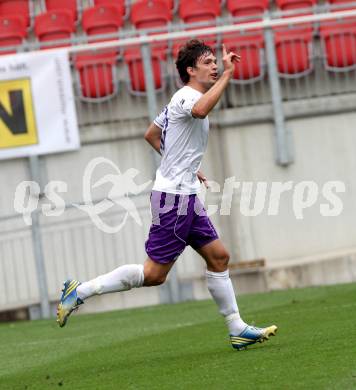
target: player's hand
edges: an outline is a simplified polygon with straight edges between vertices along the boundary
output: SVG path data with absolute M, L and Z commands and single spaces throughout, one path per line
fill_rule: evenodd
M 222 52 L 223 58 L 222 58 L 224 69 L 224 71 L 228 72 L 232 75 L 234 70 L 235 64 L 236 63 L 240 62 L 241 58 L 237 53 L 231 51 L 228 53 L 224 44 L 222 44 Z
M 204 183 L 205 187 L 208 188 L 209 188 L 208 180 L 206 176 L 200 171 L 198 171 L 197 174 L 198 180 L 199 178 L 200 183 Z

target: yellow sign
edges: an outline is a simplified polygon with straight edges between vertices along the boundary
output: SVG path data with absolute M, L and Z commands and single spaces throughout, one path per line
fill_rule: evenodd
M 33 145 L 38 143 L 37 127 L 35 121 L 33 100 L 31 90 L 31 83 L 30 79 L 25 78 L 14 80 L 0 81 L 0 148 L 8 148 Z

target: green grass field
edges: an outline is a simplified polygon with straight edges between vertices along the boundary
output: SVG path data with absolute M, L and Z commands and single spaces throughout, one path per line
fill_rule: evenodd
M 356 283 L 338 286 L 302 289 L 242 296 L 239 300 L 240 309 L 246 321 L 262 326 L 275 323 L 280 327 L 277 336 L 265 343 L 252 346 L 246 351 L 234 351 L 229 344 L 223 320 L 217 313 L 215 305 L 212 301 L 192 302 L 187 303 L 113 312 L 96 315 L 73 315 L 64 329 L 58 328 L 54 320 L 0 324 L 0 389 L 45 389 L 49 388 L 92 389 L 291 389 L 356 389 Z

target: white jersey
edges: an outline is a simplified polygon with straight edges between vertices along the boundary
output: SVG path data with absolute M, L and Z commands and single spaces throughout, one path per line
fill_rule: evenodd
M 161 140 L 161 153 L 162 157 L 160 166 L 157 171 L 153 190 L 177 194 L 195 194 L 199 192 L 200 188 L 200 183 L 197 177 L 197 173 L 200 167 L 202 158 L 207 146 L 209 127 L 209 122 L 207 117 L 202 119 L 192 117 L 191 111 L 194 105 L 201 97 L 202 93 L 188 86 L 184 86 L 174 94 L 170 102 L 156 118 L 153 122 L 162 129 Z

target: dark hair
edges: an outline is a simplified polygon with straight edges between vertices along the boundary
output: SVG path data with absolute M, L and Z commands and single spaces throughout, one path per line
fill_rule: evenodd
M 195 39 L 190 40 L 183 46 L 179 49 L 178 56 L 176 61 L 176 65 L 179 75 L 181 79 L 184 84 L 188 83 L 190 78 L 189 74 L 187 72 L 187 67 L 192 67 L 196 66 L 197 61 L 202 55 L 207 54 L 213 53 L 212 48 L 208 46 L 202 41 Z

